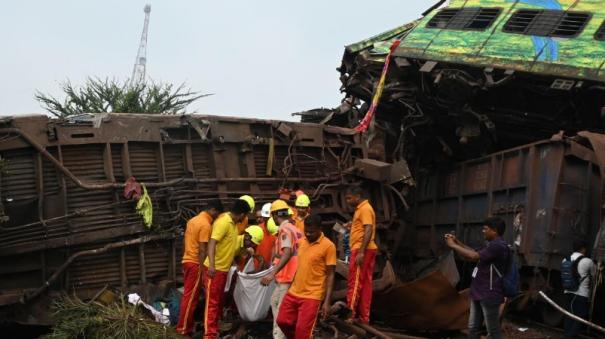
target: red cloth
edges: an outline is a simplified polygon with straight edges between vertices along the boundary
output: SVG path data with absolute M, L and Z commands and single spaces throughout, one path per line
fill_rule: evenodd
M 218 338 L 219 332 L 219 323 L 223 310 L 224 298 L 225 296 L 224 289 L 226 285 L 228 272 L 216 271 L 214 278 L 209 278 L 207 274 L 207 268 L 204 266 L 204 282 L 206 302 L 205 301 L 204 324 L 204 338 Z
M 321 301 L 313 299 L 299 298 L 289 293 L 286 293 L 280 306 L 276 322 L 284 334 L 289 339 L 304 339 L 312 338 L 313 331 L 317 318 Z
M 394 52 L 400 44 L 400 40 L 395 40 L 392 44 L 389 52 L 385 59 L 385 61 L 379 82 L 373 96 L 370 107 L 367 112 L 363 119 L 355 129 L 357 132 L 362 133 L 366 131 L 372 121 L 381 98 L 385 84 L 386 78 L 390 63 L 391 57 Z
M 125 183 L 125 185 L 123 193 L 124 198 L 128 199 L 132 199 L 139 200 L 142 194 L 142 189 L 140 184 L 138 183 L 134 177 L 129 177 Z
M 188 335 L 193 332 L 194 326 L 194 312 L 198 303 L 202 282 L 202 274 L 199 264 L 191 263 L 186 262 L 182 264 L 183 269 L 184 291 L 180 305 L 179 320 L 176 329 L 179 334 Z
M 370 311 L 372 296 L 372 278 L 377 250 L 373 249 L 366 249 L 365 252 L 363 262 L 361 266 L 356 265 L 356 260 L 359 250 L 351 250 L 351 256 L 349 266 L 347 301 L 347 305 L 352 311 L 352 317 L 357 318 L 364 323 L 369 323 L 370 317 Z

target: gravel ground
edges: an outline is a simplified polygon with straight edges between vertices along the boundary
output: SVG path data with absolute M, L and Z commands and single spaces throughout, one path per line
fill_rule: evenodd
M 505 321 L 503 325 L 503 333 L 505 338 L 537 339 L 564 339 L 563 333 L 556 330 L 547 328 L 532 324 L 517 323 L 513 322 Z M 528 329 L 522 332 L 520 329 Z

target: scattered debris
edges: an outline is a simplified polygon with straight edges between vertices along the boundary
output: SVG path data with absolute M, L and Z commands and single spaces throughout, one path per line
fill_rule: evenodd
M 65 296 L 54 303 L 55 312 L 54 317 L 56 322 L 51 333 L 45 337 L 46 339 L 99 338 L 181 338 L 172 327 L 156 322 L 146 309 L 130 304 L 121 296 L 114 302 L 106 304 L 97 301 L 85 302 L 77 297 Z

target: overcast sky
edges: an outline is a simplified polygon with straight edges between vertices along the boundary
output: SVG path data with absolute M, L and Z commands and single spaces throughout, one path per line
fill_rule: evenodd
M 416 18 L 437 0 L 388 0 L 384 1 L 350 0 L 308 0 L 304 1 L 252 0 L 197 1 L 193 0 L 105 0 L 101 1 L 54 0 L 50 1 L 4 1 L 0 13 L 0 40 L 3 47 L 0 52 L 0 114 L 7 115 L 43 112 L 34 97 L 35 90 L 61 97 L 60 83 L 68 78 L 75 84 L 81 84 L 89 76 L 117 78 L 123 80 L 131 76 L 144 20 L 143 6 L 147 3 L 152 5 L 147 50 L 147 76 L 153 80 L 178 84 L 186 82 L 193 90 L 216 95 L 203 98 L 188 109 L 200 113 L 291 120 L 290 113 L 320 107 L 335 107 L 341 100 L 339 76 L 335 69 L 339 66 L 344 46 L 406 23 Z

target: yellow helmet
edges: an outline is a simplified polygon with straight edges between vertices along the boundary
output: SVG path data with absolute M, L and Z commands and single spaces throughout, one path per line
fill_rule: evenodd
M 278 199 L 273 202 L 271 206 L 271 211 L 272 213 L 276 211 L 287 209 L 289 209 L 289 207 L 285 201 Z
M 249 205 L 251 212 L 253 212 L 255 208 L 255 202 L 253 198 L 249 195 L 244 195 L 238 198 L 241 200 L 244 200 Z
M 261 227 L 256 225 L 251 225 L 253 226 L 248 226 L 245 230 L 245 232 L 249 234 L 251 236 L 251 240 L 254 244 L 259 245 L 262 241 L 264 237 L 264 233 Z
M 278 232 L 279 227 L 278 226 L 275 222 L 273 218 L 269 218 L 266 225 L 267 229 L 268 232 L 272 235 L 276 235 Z
M 309 207 L 310 203 L 310 201 L 309 197 L 305 194 L 302 194 L 298 196 L 295 202 L 295 206 L 298 207 L 304 208 Z
M 292 209 L 288 207 L 288 214 L 289 216 L 293 216 L 294 214 L 294 213 Z

